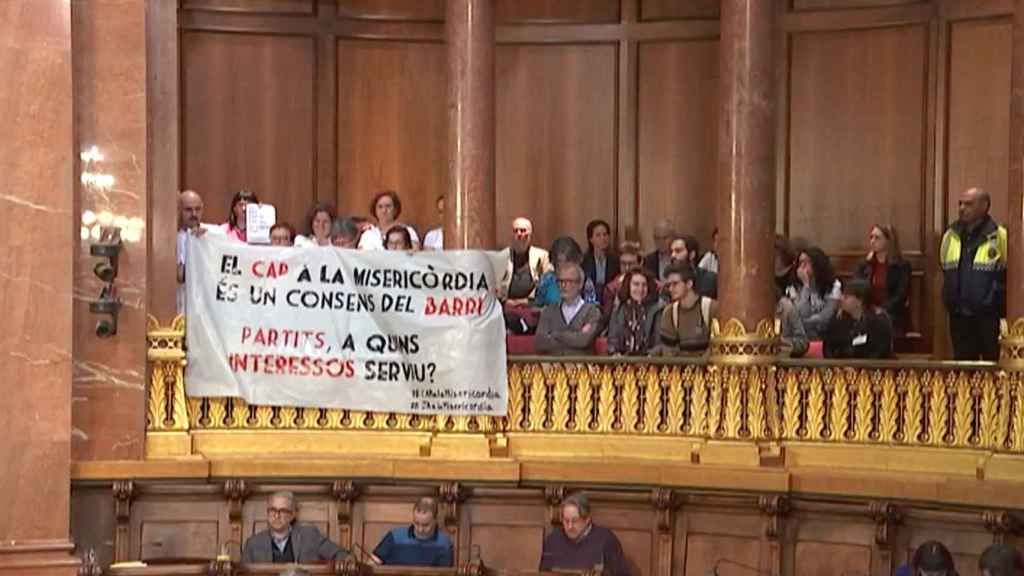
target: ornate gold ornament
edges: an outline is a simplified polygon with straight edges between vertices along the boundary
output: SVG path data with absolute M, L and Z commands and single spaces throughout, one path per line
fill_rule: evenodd
M 723 322 L 718 319 L 711 319 L 711 337 L 709 349 L 710 359 L 713 364 L 747 366 L 773 363 L 778 353 L 778 335 L 780 331 L 780 323 L 777 318 L 761 319 L 752 332 L 748 332 L 742 321 L 736 318 L 731 318 Z

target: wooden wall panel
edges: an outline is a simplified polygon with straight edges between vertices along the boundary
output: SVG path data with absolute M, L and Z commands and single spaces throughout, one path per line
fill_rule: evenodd
M 640 0 L 640 19 L 644 21 L 651 20 L 718 19 L 720 12 L 720 0 Z
M 261 200 L 277 205 L 278 218 L 296 223 L 301 221 L 313 198 L 315 117 L 314 104 L 314 43 L 312 39 L 296 37 L 196 32 L 182 32 L 182 187 L 198 190 L 205 198 L 205 219 L 210 222 L 226 221 L 231 196 L 242 187 L 256 192 Z
M 805 238 L 831 252 L 863 252 L 868 228 L 876 222 L 896 224 L 905 250 L 920 251 L 923 247 L 926 142 L 927 28 L 918 25 L 845 32 L 800 33 L 793 36 L 790 99 L 788 230 L 791 236 Z
M 961 523 L 957 525 L 947 519 L 946 521 L 915 522 L 909 524 L 905 529 L 911 533 L 908 539 L 907 560 L 911 558 L 915 550 L 923 543 L 930 540 L 936 540 L 943 543 L 952 553 L 959 576 L 981 576 L 978 567 L 978 560 L 982 552 L 993 543 L 993 535 L 979 525 L 972 526 L 966 523 Z
M 543 527 L 538 525 L 494 525 L 473 523 L 470 532 L 470 542 L 471 550 L 475 547 L 479 547 L 480 557 L 488 567 L 507 570 L 537 570 L 540 564 L 543 540 L 545 536 Z
M 717 185 L 718 40 L 696 40 L 645 43 L 639 44 L 638 89 L 638 223 L 645 250 L 653 249 L 653 225 L 662 218 L 672 218 L 680 232 L 697 235 L 703 245 L 708 247 L 715 222 L 715 200 Z
M 861 574 L 866 575 L 871 573 L 871 559 L 872 551 L 871 547 L 864 545 L 843 544 L 831 542 L 800 541 L 795 544 L 795 566 L 799 567 L 799 574 Z
M 445 0 L 337 0 L 337 7 L 338 15 L 342 17 L 400 20 L 443 21 L 445 16 Z
M 204 498 L 199 501 L 193 500 L 185 503 L 172 496 L 155 499 L 136 500 L 132 505 L 129 526 L 130 541 L 128 547 L 132 559 L 181 558 L 210 558 L 219 552 L 220 544 L 228 540 L 230 532 L 223 500 L 219 498 Z
M 140 557 L 143 561 L 164 558 L 212 558 L 218 554 L 218 523 L 214 521 L 155 521 L 143 523 L 141 529 L 142 548 Z
M 430 224 L 436 222 L 435 199 L 447 188 L 447 132 L 445 51 L 443 44 L 345 40 L 338 42 L 337 59 L 338 87 L 338 213 L 349 215 L 368 215 L 369 203 L 375 193 L 385 189 L 395 189 L 402 199 L 403 209 L 400 219 L 416 227 L 422 238 Z
M 616 116 L 617 46 L 605 44 L 580 45 L 507 45 L 498 47 L 496 56 L 497 112 L 497 245 L 507 245 L 511 235 L 511 220 L 518 216 L 529 216 L 533 221 L 535 242 L 546 247 L 557 234 L 570 234 L 584 242 L 586 222 L 596 218 L 605 219 L 615 225 L 616 183 Z
M 181 0 L 181 8 L 185 10 L 205 10 L 239 12 L 264 13 L 304 14 L 313 14 L 315 0 Z
M 793 9 L 797 11 L 814 10 L 858 9 L 863 8 L 887 6 L 927 2 L 930 0 L 792 0 Z
M 520 23 L 524 22 L 545 23 L 607 23 L 618 22 L 620 17 L 620 0 L 497 0 L 496 15 L 498 23 Z
M 711 570 L 719 560 L 730 560 L 750 566 L 759 566 L 761 543 L 759 539 L 714 534 L 690 533 L 686 540 L 684 555 L 680 560 L 685 567 L 685 576 L 702 576 Z M 733 565 L 722 564 L 719 568 L 717 573 L 721 576 L 739 576 L 751 573 L 747 569 Z
M 945 221 L 956 220 L 958 198 L 962 191 L 973 186 L 983 186 L 993 198 L 993 216 L 1004 223 L 1007 216 L 1010 90 L 1011 26 L 1008 19 L 958 22 L 951 24 L 950 41 L 946 216 Z

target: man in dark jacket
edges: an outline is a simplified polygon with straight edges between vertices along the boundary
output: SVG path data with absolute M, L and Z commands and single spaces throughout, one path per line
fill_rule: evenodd
M 943 237 L 940 253 L 940 260 L 944 275 L 943 301 L 949 315 L 949 324 L 955 360 L 987 360 L 994 361 L 998 359 L 998 321 L 1005 313 L 1007 249 L 1007 231 L 989 216 L 991 203 L 989 195 L 980 188 L 970 188 L 961 195 L 959 202 L 959 219 L 948 228 Z
M 268 528 L 256 533 L 246 540 L 242 557 L 242 563 L 298 563 L 303 564 L 322 563 L 346 557 L 348 553 L 320 533 L 315 526 L 295 522 L 296 509 L 294 495 L 290 492 L 276 492 L 268 498 L 267 516 Z
M 621 544 L 613 532 L 607 528 L 595 525 L 591 518 L 591 510 L 588 498 L 583 493 L 575 493 L 565 498 L 561 505 L 561 526 L 552 531 L 544 540 L 541 559 L 540 570 L 545 571 L 567 570 L 580 571 L 595 570 L 602 574 L 612 576 L 629 576 L 631 572 L 624 555 Z

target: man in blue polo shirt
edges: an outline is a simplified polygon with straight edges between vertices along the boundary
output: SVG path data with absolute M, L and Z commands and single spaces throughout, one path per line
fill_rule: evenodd
M 454 565 L 453 546 L 450 537 L 440 529 L 437 523 L 438 505 L 434 497 L 422 497 L 413 507 L 413 522 L 411 526 L 395 528 L 388 532 L 374 550 L 372 560 L 378 564 L 395 565 L 449 567 Z

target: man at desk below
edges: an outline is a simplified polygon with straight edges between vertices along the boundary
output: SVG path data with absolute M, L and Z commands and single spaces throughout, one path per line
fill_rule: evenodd
M 374 550 L 372 559 L 376 564 L 418 566 L 447 567 L 453 566 L 453 545 L 449 536 L 438 527 L 437 521 L 438 507 L 437 500 L 432 497 L 421 497 L 413 507 L 413 523 L 409 526 L 398 527 L 388 532 Z
M 544 539 L 540 567 L 540 571 L 567 570 L 598 570 L 603 574 L 614 576 L 629 576 L 630 572 L 619 540 L 611 530 L 592 524 L 589 499 L 583 493 L 576 493 L 567 497 L 561 504 L 561 530 L 555 529 Z
M 242 563 L 294 563 L 307 564 L 322 563 L 347 556 L 348 552 L 342 549 L 321 534 L 316 527 L 295 522 L 296 507 L 294 495 L 290 492 L 275 492 L 268 498 L 267 516 L 268 528 L 257 533 L 246 540 L 242 557 Z

